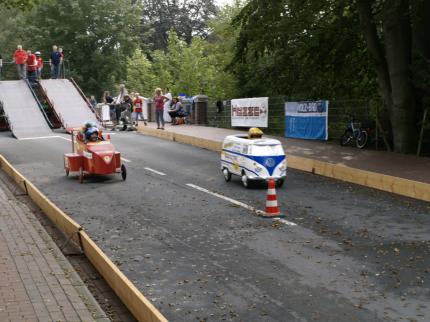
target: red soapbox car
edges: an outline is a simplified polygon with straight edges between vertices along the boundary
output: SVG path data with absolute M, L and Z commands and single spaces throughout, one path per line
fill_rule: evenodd
M 79 176 L 79 182 L 83 184 L 84 177 L 90 175 L 106 175 L 120 173 L 123 180 L 126 180 L 127 173 L 124 164 L 121 164 L 121 159 L 120 152 L 115 151 L 114 147 L 110 142 L 110 135 L 105 139 L 100 135 L 96 142 L 84 142 L 84 136 L 78 129 L 74 129 L 71 131 L 72 143 L 72 153 L 66 153 L 64 156 L 64 167 L 66 172 L 66 176 L 68 176 L 70 172 L 77 172 Z

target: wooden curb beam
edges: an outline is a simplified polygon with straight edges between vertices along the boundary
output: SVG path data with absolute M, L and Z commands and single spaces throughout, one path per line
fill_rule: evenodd
M 288 166 L 291 168 L 315 174 L 380 190 L 424 201 L 430 202 L 430 184 L 402 178 L 359 169 L 355 168 L 298 156 L 291 155 L 287 155 Z M 175 141 L 218 152 L 222 151 L 222 143 L 218 141 L 199 138 L 193 136 L 166 131 L 161 131 L 144 126 L 139 126 L 138 132 L 160 138 Z
M 145 322 L 167 322 L 167 320 L 137 288 L 133 284 L 103 252 L 82 228 L 82 227 L 66 214 L 52 202 L 48 198 L 20 173 L 0 154 L 0 168 L 10 176 L 33 201 L 65 235 L 70 237 L 77 245 L 80 245 L 85 255 L 114 291 L 138 321 Z

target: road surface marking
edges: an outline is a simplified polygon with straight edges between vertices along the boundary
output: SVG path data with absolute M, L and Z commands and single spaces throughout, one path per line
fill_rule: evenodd
M 123 161 L 128 163 L 132 161 L 125 158 L 121 157 L 121 161 L 122 159 Z
M 165 176 L 166 174 L 162 172 L 158 171 L 148 167 L 143 168 L 145 169 L 152 172 L 162 176 Z
M 261 215 L 265 213 L 264 212 L 246 204 L 242 202 L 236 200 L 206 189 L 202 187 L 190 183 L 186 184 L 186 185 L 202 192 L 204 192 L 212 195 L 225 200 L 231 203 L 256 213 L 257 215 Z M 281 218 L 274 218 L 273 221 L 278 221 L 284 224 L 291 226 L 297 226 L 297 224 Z
M 53 135 L 54 136 L 48 136 L 34 137 L 20 138 L 17 140 L 30 140 L 45 139 L 58 138 L 61 136 L 57 136 Z

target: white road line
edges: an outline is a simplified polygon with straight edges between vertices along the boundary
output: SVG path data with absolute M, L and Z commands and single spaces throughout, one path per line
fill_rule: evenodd
M 236 200 L 219 194 L 215 192 L 213 192 L 199 186 L 190 183 L 186 184 L 186 185 L 195 189 L 212 195 L 230 202 L 234 204 L 249 210 L 253 212 L 260 212 L 257 209 L 242 202 Z
M 158 171 L 148 167 L 143 168 L 145 169 L 152 172 L 162 176 L 165 176 L 166 174 L 162 172 Z
M 186 185 L 202 192 L 204 192 L 212 195 L 225 200 L 231 203 L 256 213 L 258 215 L 265 213 L 261 210 L 259 210 L 242 202 L 236 200 L 206 189 L 202 187 L 190 183 L 186 184 Z M 284 224 L 291 226 L 297 226 L 297 224 L 281 218 L 274 218 L 273 221 L 278 221 Z
M 17 140 L 32 140 L 45 139 L 58 138 L 61 136 L 56 136 L 52 135 L 54 136 L 48 136 L 34 137 L 20 138 Z
M 128 163 L 132 161 L 125 158 L 121 157 L 121 160 Z

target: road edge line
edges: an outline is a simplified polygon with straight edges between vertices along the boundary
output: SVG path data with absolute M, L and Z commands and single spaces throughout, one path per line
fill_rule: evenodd
M 66 236 L 73 236 L 72 239 L 79 245 L 81 241 L 84 254 L 114 291 L 138 321 L 167 322 L 167 320 L 155 307 L 134 285 L 119 269 L 97 245 L 81 227 L 78 223 L 77 223 L 52 202 L 17 170 L 0 154 L 0 168 L 14 180 L 28 195 L 35 203 L 52 221 Z
M 288 166 L 291 168 L 331 178 L 346 182 L 357 184 L 363 186 L 412 198 L 419 200 L 430 202 L 430 184 L 403 178 L 392 176 L 360 169 L 299 156 L 288 154 L 287 156 Z M 216 141 L 168 131 L 161 131 L 144 126 L 139 125 L 138 132 L 144 134 L 194 146 L 218 152 L 222 150 L 222 142 Z

